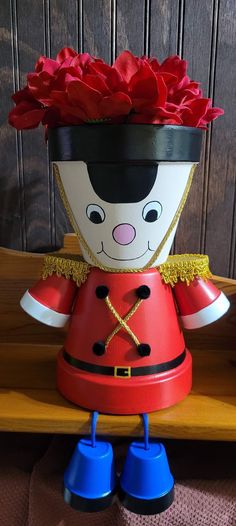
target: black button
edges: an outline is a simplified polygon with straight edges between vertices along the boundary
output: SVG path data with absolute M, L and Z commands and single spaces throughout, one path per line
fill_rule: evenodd
M 104 299 L 108 296 L 109 292 L 109 290 L 107 286 L 103 285 L 96 287 L 96 296 L 100 299 Z
M 139 299 L 145 299 L 149 298 L 149 297 L 151 293 L 150 289 L 147 285 L 143 285 L 139 287 L 138 287 L 136 291 L 137 295 Z
M 150 345 L 145 343 L 142 343 L 137 346 L 137 347 L 139 355 L 143 357 L 148 356 L 149 356 L 151 352 L 151 348 Z
M 95 342 L 93 346 L 93 350 L 94 354 L 98 355 L 99 356 L 103 355 L 105 352 L 105 343 L 102 341 L 98 341 L 96 342 Z

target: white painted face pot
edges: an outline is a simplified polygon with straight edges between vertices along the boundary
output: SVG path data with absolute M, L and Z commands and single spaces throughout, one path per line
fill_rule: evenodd
M 195 128 L 167 125 L 109 125 L 94 124 L 49 129 L 49 156 L 54 165 L 64 203 L 80 242 L 81 249 L 85 260 L 92 265 L 105 269 L 144 269 L 157 266 L 166 261 L 169 254 L 181 213 L 186 200 L 194 168 L 199 161 L 202 137 L 202 130 Z

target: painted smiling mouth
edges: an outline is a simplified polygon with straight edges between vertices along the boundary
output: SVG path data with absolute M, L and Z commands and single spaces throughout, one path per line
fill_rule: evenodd
M 109 255 L 104 249 L 104 245 L 103 241 L 101 241 L 101 245 L 102 247 L 100 251 L 96 253 L 99 254 L 103 253 L 109 258 L 116 261 L 131 261 L 139 259 L 143 257 L 148 251 L 153 252 L 154 252 L 154 249 L 152 249 L 151 250 L 150 245 L 148 240 L 148 246 L 145 252 L 142 254 L 134 258 L 126 259 L 128 258 L 115 258 Z

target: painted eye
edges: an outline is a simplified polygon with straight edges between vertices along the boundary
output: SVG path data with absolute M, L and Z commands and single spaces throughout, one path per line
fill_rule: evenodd
M 91 204 L 87 206 L 86 211 L 87 216 L 92 223 L 98 224 L 104 222 L 105 218 L 105 213 L 103 209 L 103 208 L 98 205 L 94 204 Z
M 144 206 L 142 213 L 143 219 L 147 222 L 153 222 L 157 221 L 160 217 L 162 212 L 162 206 L 160 202 L 156 201 L 151 201 Z

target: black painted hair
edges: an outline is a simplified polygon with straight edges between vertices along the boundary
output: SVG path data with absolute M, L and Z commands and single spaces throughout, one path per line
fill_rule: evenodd
M 140 164 L 134 163 L 130 164 L 120 163 L 88 163 L 87 165 L 90 181 L 96 194 L 104 201 L 111 203 L 131 203 L 138 202 L 144 199 L 148 196 L 156 180 L 158 169 L 158 164 Z

